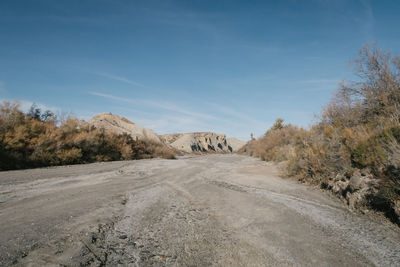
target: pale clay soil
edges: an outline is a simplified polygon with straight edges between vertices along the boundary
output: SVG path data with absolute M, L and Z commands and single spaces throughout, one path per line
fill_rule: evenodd
M 0 172 L 0 266 L 229 266 L 400 266 L 400 232 L 398 227 L 370 216 L 351 213 L 342 202 L 319 190 L 279 177 L 276 166 L 253 158 L 235 155 L 207 155 L 181 158 L 177 160 L 148 160 L 102 163 L 18 171 Z

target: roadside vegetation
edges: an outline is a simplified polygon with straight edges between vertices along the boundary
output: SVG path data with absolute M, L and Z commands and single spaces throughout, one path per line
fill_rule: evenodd
M 175 158 L 175 153 L 163 145 L 149 140 L 133 140 L 130 135 L 118 135 L 94 127 L 83 121 L 73 118 L 68 118 L 62 121 L 58 121 L 56 116 L 50 111 L 42 111 L 34 105 L 28 113 L 22 112 L 17 103 L 2 102 L 0 106 L 0 170 L 18 169 L 94 162 L 99 161 L 106 161 L 140 159 L 158 157 L 170 159 Z
M 285 175 L 296 178 L 302 181 L 320 185 L 324 189 L 331 190 L 346 201 L 352 209 L 373 209 L 383 211 L 394 222 L 400 223 L 400 57 L 394 56 L 373 46 L 365 46 L 360 50 L 359 55 L 354 61 L 356 75 L 360 77 L 358 81 L 341 83 L 333 99 L 322 111 L 319 121 L 308 130 L 291 125 L 284 124 L 282 119 L 278 119 L 272 128 L 267 131 L 265 135 L 256 140 L 251 141 L 239 151 L 268 161 L 286 162 Z

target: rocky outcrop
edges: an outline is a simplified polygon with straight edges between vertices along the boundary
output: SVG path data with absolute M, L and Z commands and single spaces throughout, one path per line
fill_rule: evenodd
M 125 133 L 131 135 L 135 139 L 141 140 L 145 139 L 150 140 L 161 143 L 161 141 L 157 134 L 156 134 L 151 130 L 140 126 L 136 124 L 121 116 L 110 114 L 112 113 L 101 113 L 88 121 L 89 125 L 91 125 L 97 128 L 102 128 L 108 131 L 113 132 L 117 134 L 123 134 Z
M 369 202 L 371 198 L 377 195 L 379 188 L 378 180 L 371 174 L 366 170 L 360 170 L 356 169 L 351 177 L 347 177 L 344 175 L 339 174 L 323 183 L 322 186 L 327 189 L 331 191 L 345 200 L 351 210 L 361 210 L 365 209 L 369 206 Z
M 244 141 L 242 141 L 235 138 L 228 138 L 227 140 L 228 144 L 232 149 L 233 152 L 236 152 L 237 151 L 245 145 L 247 143 Z
M 162 143 L 171 148 L 173 148 L 186 153 L 199 152 L 217 152 L 228 153 L 236 151 L 246 143 L 234 138 L 230 138 L 228 142 L 225 134 L 218 134 L 211 132 L 180 133 L 178 134 L 167 134 L 159 136 L 151 130 L 142 127 L 121 116 L 110 114 L 112 113 L 101 113 L 91 119 L 87 122 L 89 125 L 119 134 L 129 134 L 135 139 L 142 140 L 146 139 Z
M 210 132 L 197 132 L 195 133 L 171 134 L 161 135 L 160 137 L 163 142 L 169 146 L 176 149 L 187 153 L 196 152 L 232 152 L 233 150 L 231 146 L 227 143 L 226 135 L 222 134 L 218 134 Z

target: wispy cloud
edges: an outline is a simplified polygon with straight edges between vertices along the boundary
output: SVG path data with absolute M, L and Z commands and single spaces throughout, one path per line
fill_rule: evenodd
M 254 125 L 265 125 L 265 122 L 260 121 L 255 119 L 244 113 L 225 106 L 222 106 L 218 104 L 213 103 L 211 104 L 210 104 L 214 109 L 224 114 L 232 116 L 240 119 L 243 121 L 245 121 Z
M 131 119 L 140 123 L 143 122 L 143 126 L 148 127 L 161 132 L 174 132 L 197 131 L 217 131 L 222 132 L 225 127 L 231 128 L 232 127 L 243 128 L 250 120 L 252 124 L 257 123 L 257 127 L 261 125 L 261 122 L 254 120 L 242 114 L 243 115 L 234 114 L 242 117 L 240 120 L 229 120 L 219 116 L 197 112 L 180 107 L 175 104 L 162 101 L 158 101 L 143 99 L 126 98 L 98 92 L 88 92 L 92 95 L 116 101 L 136 105 L 143 105 L 171 112 L 173 113 L 166 113 L 162 114 L 159 110 L 155 110 L 149 117 L 149 112 L 147 111 L 144 117 L 136 118 L 128 117 Z M 225 113 L 234 111 L 225 109 Z M 243 117 L 246 117 L 247 122 L 243 122 Z M 218 114 L 216 111 L 211 114 Z
M 126 109 L 127 112 L 132 112 L 136 115 L 128 116 L 134 122 L 146 127 L 154 130 L 158 133 L 190 132 L 197 131 L 211 131 L 215 130 L 214 126 L 216 121 L 223 121 L 222 119 L 208 114 L 196 112 L 179 107 L 177 105 L 163 101 L 158 101 L 143 99 L 126 98 L 98 92 L 88 92 L 92 95 L 116 101 L 119 103 L 125 103 L 132 104 L 136 106 L 141 105 L 148 106 L 152 108 L 157 108 L 152 112 L 147 111 L 138 113 L 142 113 L 137 118 L 138 110 L 132 110 L 129 108 Z M 157 109 L 173 112 L 171 113 L 161 112 Z M 234 124 L 231 122 L 226 122 L 229 124 Z
M 118 101 L 135 104 L 141 104 L 150 106 L 166 110 L 171 111 L 198 118 L 210 120 L 220 120 L 217 117 L 207 114 L 195 112 L 179 107 L 174 104 L 162 101 L 158 101 L 143 99 L 135 99 L 116 96 L 113 95 L 96 92 L 89 92 L 90 94 L 101 97 L 113 100 Z
M 264 87 L 269 83 L 270 83 L 276 78 L 275 75 L 266 73 L 264 74 L 256 75 L 244 77 L 237 77 L 224 80 L 219 80 L 215 82 L 215 86 L 219 88 L 236 88 L 234 89 L 243 88 L 257 88 Z
M 177 114 L 179 115 L 162 115 L 152 119 L 140 117 L 135 117 L 129 116 L 129 119 L 139 124 L 147 127 L 153 130 L 159 134 L 183 132 L 214 131 L 214 125 L 205 121 L 201 121 L 195 118 L 183 115 Z
M 119 76 L 112 74 L 100 72 L 88 72 L 95 75 L 104 77 L 110 79 L 118 81 L 132 85 L 144 88 L 146 88 L 146 86 L 140 83 L 124 77 Z
M 216 14 L 204 13 L 184 8 L 180 5 L 175 5 L 170 3 L 168 6 L 168 9 L 151 9 L 143 10 L 144 12 L 148 12 L 148 17 L 151 23 L 157 23 L 163 26 L 174 27 L 180 29 L 190 29 L 196 31 L 201 34 L 212 39 L 215 43 L 219 41 L 223 36 L 223 32 L 219 30 L 215 23 L 216 20 L 224 20 L 223 14 Z
M 172 111 L 187 115 L 204 119 L 211 120 L 218 120 L 220 119 L 216 117 L 208 114 L 195 112 L 184 109 L 177 106 L 173 104 L 169 103 L 162 102 L 146 101 L 147 103 L 158 107 L 161 108 Z
M 358 23 L 362 33 L 367 40 L 367 41 L 371 41 L 375 40 L 374 35 L 374 30 L 375 18 L 374 16 L 372 7 L 369 0 L 360 0 L 361 5 L 362 7 L 360 16 L 355 16 L 355 21 Z

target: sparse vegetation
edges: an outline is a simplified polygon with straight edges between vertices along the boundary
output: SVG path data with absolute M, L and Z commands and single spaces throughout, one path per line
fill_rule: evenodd
M 52 112 L 48 111 L 43 112 L 34 105 L 28 113 L 21 112 L 17 103 L 4 102 L 0 104 L 0 169 L 5 170 L 71 164 L 86 163 L 98 161 L 104 161 L 138 159 L 158 157 L 171 159 L 175 157 L 174 152 L 169 149 L 160 143 L 144 140 L 133 140 L 130 135 L 118 135 L 93 127 L 86 123 L 77 119 L 69 118 L 62 122 L 58 122 L 56 117 Z
M 345 198 L 352 204 L 350 195 L 355 192 L 350 188 L 349 180 L 357 174 L 361 173 L 365 180 L 369 181 L 362 196 L 365 201 L 361 204 L 385 211 L 390 218 L 399 223 L 399 206 L 395 207 L 400 200 L 400 58 L 380 50 L 374 46 L 365 46 L 360 51 L 359 57 L 354 61 L 356 73 L 360 80 L 355 82 L 341 83 L 336 95 L 323 111 L 320 121 L 310 129 L 306 130 L 290 125 L 284 125 L 282 120 L 278 119 L 274 126 L 261 138 L 249 142 L 240 152 L 255 156 L 264 160 L 281 161 L 287 161 L 287 175 L 316 184 L 320 184 L 324 188 L 331 189 Z M 339 183 L 348 183 L 341 189 L 336 189 Z
M 239 153 L 243 153 L 251 155 L 259 158 L 266 161 L 283 161 L 288 160 L 290 156 L 294 153 L 293 149 L 298 135 L 305 131 L 304 130 L 292 125 L 284 125 L 282 119 L 278 119 L 275 123 L 263 136 L 258 139 L 251 140 L 251 141 L 239 150 Z

